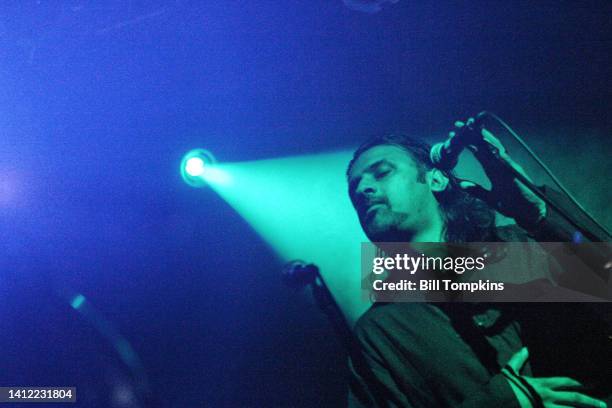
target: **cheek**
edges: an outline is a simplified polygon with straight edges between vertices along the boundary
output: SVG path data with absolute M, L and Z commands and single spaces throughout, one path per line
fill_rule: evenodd
M 405 184 L 400 182 L 395 182 L 397 183 L 392 183 L 385 188 L 386 194 L 386 198 L 390 209 L 396 212 L 404 212 L 410 208 L 411 199 L 411 195 L 408 191 Z
M 395 212 L 415 214 L 422 212 L 422 207 L 427 200 L 427 187 L 423 184 L 410 184 L 407 182 L 399 182 L 389 189 L 387 197 L 390 209 Z

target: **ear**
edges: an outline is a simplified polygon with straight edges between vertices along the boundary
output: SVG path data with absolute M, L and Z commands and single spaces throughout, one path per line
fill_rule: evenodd
M 427 177 L 429 185 L 431 189 L 434 193 L 444 191 L 447 187 L 449 183 L 449 178 L 441 170 L 434 168 L 428 172 L 428 177 Z

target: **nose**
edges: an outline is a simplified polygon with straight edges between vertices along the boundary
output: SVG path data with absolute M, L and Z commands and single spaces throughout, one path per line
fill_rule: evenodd
M 363 177 L 359 182 L 355 190 L 355 195 L 358 197 L 368 197 L 374 195 L 376 192 L 376 186 L 374 181 L 369 177 Z

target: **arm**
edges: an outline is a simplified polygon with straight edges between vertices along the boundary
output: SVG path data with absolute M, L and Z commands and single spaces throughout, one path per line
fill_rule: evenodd
M 469 181 L 461 181 L 459 186 L 469 193 L 481 199 L 502 214 L 514 219 L 518 225 L 524 229 L 539 242 L 586 242 L 584 234 L 596 241 L 607 241 L 600 237 L 601 231 L 565 196 L 549 188 L 542 189 L 553 206 L 549 206 L 518 178 L 524 179 L 526 183 L 533 183 L 520 165 L 511 158 L 500 141 L 486 129 L 479 129 L 483 140 L 478 144 L 470 147 L 483 168 L 491 183 L 491 189 L 487 190 Z M 575 255 L 579 257 L 605 282 L 609 282 L 611 269 L 609 266 L 610 254 L 608 249 L 591 246 L 572 246 Z M 583 233 L 579 233 L 574 225 L 565 219 L 554 207 L 558 208 L 564 213 L 572 217 Z M 455 125 L 459 130 L 466 125 L 458 121 Z
M 508 153 L 499 139 L 485 128 L 478 129 L 481 138 L 480 142 L 468 146 L 482 166 L 484 171 L 491 183 L 491 189 L 487 190 L 467 180 L 462 180 L 459 186 L 469 193 L 481 199 L 502 214 L 515 220 L 517 224 L 526 230 L 534 233 L 543 242 L 573 242 L 575 227 L 531 190 L 525 183 L 533 185 L 533 182 L 521 166 Z M 591 235 L 598 237 L 593 231 L 594 226 L 567 197 L 549 188 L 543 187 L 543 191 L 548 199 L 563 212 L 573 217 L 577 223 Z M 466 126 L 472 126 L 474 121 L 471 117 L 466 123 L 460 122 L 455 123 L 456 130 L 459 131 Z
M 574 242 L 578 237 L 582 243 L 588 240 L 582 234 L 576 236 L 576 228 L 569 222 L 555 209 L 547 206 L 544 217 L 534 226 L 528 231 L 535 240 L 541 242 Z M 552 202 L 564 212 L 572 216 L 579 225 L 591 235 L 599 238 L 598 241 L 606 241 L 598 236 L 597 229 L 581 212 L 566 196 L 547 186 L 539 187 Z

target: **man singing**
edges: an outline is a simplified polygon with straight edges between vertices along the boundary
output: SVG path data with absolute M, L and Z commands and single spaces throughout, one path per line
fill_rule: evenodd
M 563 374 L 539 376 L 532 369 L 534 355 L 530 357 L 528 321 L 524 323 L 520 316 L 528 315 L 531 321 L 546 320 L 553 304 L 449 303 L 375 303 L 358 321 L 355 328 L 357 348 L 352 355 L 349 407 L 549 407 L 575 406 L 582 407 L 606 407 L 605 402 L 595 398 L 582 381 Z M 485 130 L 473 129 L 483 134 L 483 141 L 475 153 L 492 184 L 489 192 L 434 167 L 429 159 L 430 147 L 422 142 L 403 136 L 385 136 L 366 142 L 356 151 L 347 171 L 349 194 L 364 232 L 372 242 L 477 242 L 538 240 L 543 241 L 560 241 L 556 228 L 550 226 L 550 211 L 544 202 L 502 168 L 496 157 L 522 172 L 495 137 Z M 494 210 L 514 219 L 517 225 L 502 228 L 496 227 Z M 457 122 L 455 131 L 464 131 L 473 124 Z M 553 338 L 547 344 L 554 354 L 557 339 Z M 592 362 L 583 360 L 585 368 Z

